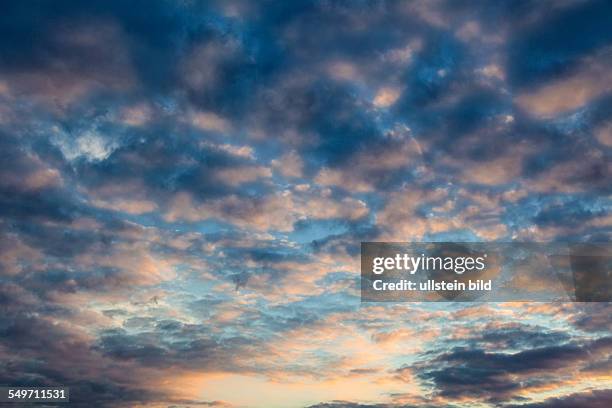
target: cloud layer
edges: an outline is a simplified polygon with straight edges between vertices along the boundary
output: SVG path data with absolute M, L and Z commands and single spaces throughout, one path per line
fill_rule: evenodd
M 612 119 L 612 7 L 606 1 L 472 2 L 440 1 L 381 2 L 113 1 L 5 2 L 0 21 L 0 354 L 0 384 L 69 387 L 73 406 L 443 407 L 466 406 L 536 407 L 609 406 L 612 347 L 609 304 L 371 305 L 359 303 L 359 242 L 368 240 L 567 241 L 610 241 Z

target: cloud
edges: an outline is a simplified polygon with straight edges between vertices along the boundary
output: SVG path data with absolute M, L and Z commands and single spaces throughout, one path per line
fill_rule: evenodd
M 527 112 L 539 116 L 552 117 L 562 113 L 580 108 L 597 98 L 612 91 L 612 76 L 610 72 L 611 61 L 610 50 L 604 50 L 597 55 L 585 59 L 575 71 L 568 74 L 552 83 L 547 83 L 538 89 L 518 95 L 517 100 L 518 105 Z
M 234 186 L 254 181 L 260 178 L 268 178 L 272 176 L 270 168 L 259 166 L 245 166 L 242 167 L 223 169 L 217 172 L 216 177 L 221 181 L 227 184 Z
M 283 176 L 288 177 L 297 178 L 303 176 L 303 170 L 304 164 L 302 159 L 295 151 L 291 151 L 278 159 L 272 160 L 272 167 L 278 170 Z
M 400 96 L 400 92 L 396 89 L 386 87 L 379 90 L 374 99 L 373 103 L 376 107 L 383 108 L 388 107 L 395 103 Z
M 126 2 L 112 1 L 41 3 L 7 2 L 0 18 L 0 297 L 3 313 L 0 317 L 0 383 L 39 386 L 68 385 L 74 406 L 284 406 L 375 407 L 539 404 L 594 405 L 607 402 L 610 362 L 609 307 L 599 304 L 359 304 L 359 242 L 377 240 L 544 240 L 589 242 L 609 240 L 609 89 L 610 6 L 604 1 L 494 3 L 434 1 L 341 3 L 333 2 Z
M 207 112 L 197 112 L 192 114 L 191 119 L 191 123 L 196 127 L 202 130 L 208 131 L 227 132 L 230 128 L 230 124 L 226 120 L 219 116 L 213 113 Z
M 347 197 L 338 200 L 320 193 L 295 193 L 289 190 L 269 196 L 265 196 L 259 199 L 241 199 L 236 196 L 229 196 L 223 199 L 199 205 L 194 202 L 192 197 L 186 193 L 177 194 L 164 218 L 169 221 L 185 220 L 192 221 L 202 221 L 207 219 L 216 218 L 244 227 L 262 231 L 268 230 L 291 231 L 295 222 L 302 218 L 323 219 L 345 218 L 351 220 L 361 218 L 367 215 L 367 205 L 362 201 Z
M 142 126 L 148 123 L 151 119 L 152 114 L 150 106 L 144 103 L 124 108 L 120 114 L 121 120 L 124 124 L 131 126 Z
M 590 362 L 610 354 L 610 339 L 606 337 L 578 344 L 568 343 L 543 347 L 535 347 L 512 353 L 505 353 L 474 348 L 456 347 L 446 351 L 442 351 L 418 373 L 424 380 L 429 381 L 436 387 L 436 391 L 441 396 L 452 400 L 461 397 L 481 399 L 492 401 L 509 399 L 515 395 L 524 395 L 532 388 L 536 390 L 542 385 L 542 374 L 546 373 L 545 383 L 549 386 L 553 383 L 562 384 L 566 381 L 572 381 L 573 377 L 567 378 L 562 371 L 570 369 L 575 372 L 583 368 Z
M 568 407 L 587 406 L 595 408 L 606 407 L 612 402 L 612 390 L 594 390 L 586 392 L 570 394 L 570 395 L 562 397 L 555 397 L 547 399 L 542 402 L 517 405 L 509 405 L 508 408 L 513 407 L 538 408 L 557 407 L 563 408 Z
M 27 94 L 34 100 L 39 100 L 52 108 L 62 109 L 85 97 L 89 92 L 106 90 L 125 91 L 137 85 L 129 53 L 125 46 L 124 34 L 121 28 L 111 20 L 102 18 L 96 21 L 75 19 L 68 22 L 60 20 L 43 19 L 36 28 L 27 21 L 22 21 L 23 25 L 19 28 L 12 24 L 5 36 L 5 45 L 14 36 L 34 36 L 40 39 L 38 43 L 31 44 L 30 54 L 18 49 L 13 45 L 7 45 L 11 55 L 4 65 L 3 76 L 9 79 L 11 92 L 17 94 Z M 19 7 L 10 6 L 15 15 L 27 20 L 26 14 L 15 10 Z

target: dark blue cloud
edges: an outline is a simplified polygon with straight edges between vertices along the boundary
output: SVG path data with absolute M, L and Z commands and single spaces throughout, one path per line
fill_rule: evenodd
M 509 405 L 504 407 L 511 408 L 516 408 L 520 407 L 531 408 L 546 408 L 550 407 L 561 408 L 586 407 L 599 408 L 604 408 L 612 404 L 612 390 L 605 389 L 607 390 L 596 390 L 572 394 L 562 397 L 555 397 L 547 399 L 542 402 L 517 405 Z
M 449 350 L 441 350 L 439 355 L 427 360 L 426 364 L 417 365 L 420 377 L 434 386 L 437 394 L 452 399 L 463 396 L 480 398 L 491 401 L 508 400 L 520 390 L 553 381 L 560 381 L 559 372 L 567 367 L 582 366 L 591 360 L 596 361 L 601 352 L 605 355 L 610 352 L 611 338 L 607 337 L 583 343 L 561 343 L 547 346 L 530 348 L 515 352 L 489 351 L 475 347 L 456 347 Z M 518 336 L 524 336 L 524 332 Z
M 612 34 L 609 29 L 608 21 L 612 15 L 612 9 L 607 1 L 582 2 L 552 11 L 523 30 L 519 28 L 509 43 L 509 71 L 511 83 L 519 88 L 532 86 L 537 82 L 548 81 L 571 70 L 581 57 L 587 56 L 601 47 L 609 45 L 612 40 Z

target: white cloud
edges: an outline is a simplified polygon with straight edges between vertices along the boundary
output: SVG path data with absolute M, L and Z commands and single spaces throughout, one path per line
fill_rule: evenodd
M 73 137 L 56 127 L 53 129 L 54 133 L 51 141 L 59 148 L 66 159 L 72 161 L 80 158 L 84 158 L 89 161 L 102 161 L 108 158 L 119 146 L 117 142 L 108 138 L 95 130 L 88 130 L 75 137 Z

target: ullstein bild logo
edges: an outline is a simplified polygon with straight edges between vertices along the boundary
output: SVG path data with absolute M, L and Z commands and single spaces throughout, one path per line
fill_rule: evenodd
M 363 242 L 361 246 L 361 298 L 363 302 L 416 301 L 546 301 L 612 302 L 612 285 L 611 281 L 612 259 L 611 244 L 519 243 L 403 243 Z

